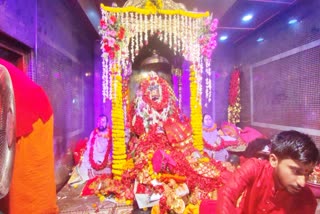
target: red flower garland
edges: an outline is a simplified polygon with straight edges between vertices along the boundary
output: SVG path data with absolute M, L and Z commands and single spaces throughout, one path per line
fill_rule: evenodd
M 209 144 L 204 138 L 203 140 L 204 144 L 204 148 L 212 151 L 218 151 L 224 148 L 225 148 L 225 146 L 224 142 L 220 142 L 222 143 L 219 145 L 214 146 Z
M 79 140 L 76 144 L 76 146 L 73 153 L 73 156 L 75 164 L 76 166 L 79 163 L 82 156 L 86 149 L 88 139 L 87 138 Z
M 222 149 L 226 148 L 230 146 L 234 146 L 239 145 L 241 144 L 241 140 L 240 143 L 238 140 L 232 141 L 221 141 L 220 145 L 213 146 L 208 143 L 204 138 L 203 140 L 204 144 L 204 148 L 212 151 L 220 151 Z
M 239 95 L 238 93 L 240 86 L 239 84 L 240 72 L 239 70 L 235 70 L 231 75 L 230 85 L 229 94 L 229 105 L 233 106 L 236 103 L 238 95 Z
M 111 142 L 109 140 L 108 145 L 108 147 L 106 152 L 105 155 L 103 162 L 100 164 L 96 163 L 93 158 L 93 149 L 97 134 L 99 133 L 98 129 L 95 129 L 91 140 L 90 145 L 89 157 L 89 161 L 93 169 L 98 170 L 98 171 L 103 169 L 106 168 L 106 167 L 108 163 L 108 157 L 110 153 L 111 146 Z
M 143 123 L 143 118 L 139 117 L 141 116 L 136 116 L 135 123 L 133 124 L 131 124 L 131 131 L 139 136 L 145 133 L 145 129 Z
M 143 100 L 148 104 L 154 109 L 158 111 L 159 111 L 163 110 L 167 105 L 168 107 L 169 97 L 169 92 L 166 80 L 156 77 L 151 77 L 151 79 L 144 80 L 141 84 L 141 90 L 143 94 Z M 150 90 L 148 90 L 148 87 L 152 84 L 158 84 L 160 88 L 161 86 L 162 92 L 162 99 L 157 102 L 150 99 Z
M 218 176 L 214 178 L 210 178 L 199 175 L 191 166 L 184 155 L 180 152 L 174 150 L 170 152 L 170 156 L 176 161 L 177 165 L 173 168 L 170 169 L 171 173 L 186 176 L 186 183 L 191 191 L 196 187 L 197 187 L 206 192 L 210 192 L 215 189 L 219 188 L 223 184 L 221 176 Z M 222 165 L 222 164 L 212 159 L 212 160 L 209 161 L 216 167 L 216 170 L 220 171 L 220 173 L 224 171 L 225 169 Z

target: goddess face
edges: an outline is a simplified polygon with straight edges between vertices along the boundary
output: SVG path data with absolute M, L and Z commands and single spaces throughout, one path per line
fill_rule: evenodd
M 150 90 L 150 95 L 149 93 L 150 99 L 151 100 L 155 102 L 160 102 L 161 100 L 161 89 L 159 85 L 155 84 L 151 85 L 150 85 L 148 89 Z
M 141 85 L 141 90 L 143 95 L 142 97 L 143 101 L 156 111 L 161 111 L 169 105 L 170 97 L 169 87 L 170 87 L 167 82 L 163 79 L 157 76 L 156 76 L 149 78 L 142 81 L 140 87 Z

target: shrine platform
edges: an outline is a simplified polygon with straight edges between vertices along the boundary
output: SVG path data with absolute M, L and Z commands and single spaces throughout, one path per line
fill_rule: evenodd
M 97 196 L 88 196 L 84 197 L 80 196 L 80 194 L 84 185 L 80 185 L 76 188 L 70 187 L 69 185 L 65 185 L 57 194 L 57 202 L 59 209 L 59 213 L 74 214 L 94 214 L 98 213 L 99 214 L 120 214 L 143 213 L 139 212 L 133 212 L 133 205 L 127 206 L 129 205 L 116 203 L 109 201 L 105 201 L 101 202 Z
M 83 185 L 80 185 L 76 188 L 70 187 L 66 185 L 57 193 L 57 202 L 59 209 L 59 213 L 72 214 L 97 214 L 95 213 L 102 214 L 146 214 L 150 213 L 149 211 L 135 210 L 132 205 L 128 206 L 128 205 L 116 203 L 109 201 L 105 201 L 101 202 L 97 196 L 91 196 L 81 197 L 80 195 Z M 320 198 L 317 199 L 318 205 L 317 209 L 315 214 L 320 214 Z

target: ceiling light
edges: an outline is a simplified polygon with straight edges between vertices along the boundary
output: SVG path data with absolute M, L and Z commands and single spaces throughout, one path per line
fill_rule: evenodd
M 260 37 L 255 41 L 260 42 L 264 41 L 264 38 Z
M 242 17 L 242 21 L 246 22 L 250 21 L 253 17 L 253 15 L 252 14 L 248 14 Z
M 298 20 L 296 19 L 290 19 L 288 22 L 288 24 L 292 25 L 293 24 L 297 23 Z
M 228 39 L 228 36 L 224 35 L 222 36 L 220 36 L 219 40 L 222 41 L 224 41 Z

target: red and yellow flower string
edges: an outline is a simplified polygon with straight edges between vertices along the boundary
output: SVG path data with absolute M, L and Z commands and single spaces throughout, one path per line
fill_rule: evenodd
M 229 97 L 228 116 L 228 122 L 235 124 L 240 122 L 240 114 L 241 110 L 240 97 L 240 71 L 239 69 L 235 69 L 232 73 L 231 75 L 229 93 Z
M 194 147 L 200 151 L 204 150 L 203 149 L 202 130 L 202 113 L 201 100 L 200 96 L 198 92 L 198 83 L 196 75 L 196 69 L 194 65 L 190 66 L 190 110 L 191 108 L 190 117 L 190 122 L 192 127 L 193 133 L 193 143 Z
M 112 98 L 112 128 L 113 148 L 112 173 L 115 179 L 119 179 L 120 180 L 125 167 L 127 155 L 126 154 L 125 134 L 124 129 L 124 117 L 122 93 L 122 82 L 121 69 L 119 65 L 115 63 L 112 68 L 111 74 L 112 76 L 113 89 Z

